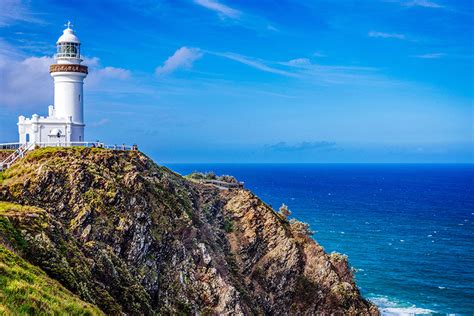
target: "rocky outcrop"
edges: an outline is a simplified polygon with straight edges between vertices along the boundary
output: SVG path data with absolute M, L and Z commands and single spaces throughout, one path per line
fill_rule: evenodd
M 305 225 L 296 221 L 288 221 L 247 190 L 220 190 L 212 186 L 191 182 L 163 167 L 159 167 L 142 153 L 82 148 L 47 148 L 34 151 L 3 173 L 0 183 L 0 200 L 22 205 L 35 206 L 33 215 L 27 211 L 0 213 L 1 218 L 11 224 L 11 231 L 0 231 L 0 242 L 8 242 L 8 247 L 44 271 L 82 299 L 96 305 L 108 314 L 150 315 L 155 314 L 312 315 L 318 314 L 377 315 L 378 311 L 373 305 L 362 298 L 355 284 L 345 256 L 329 255 L 308 235 Z M 6 235 L 16 235 L 13 239 Z

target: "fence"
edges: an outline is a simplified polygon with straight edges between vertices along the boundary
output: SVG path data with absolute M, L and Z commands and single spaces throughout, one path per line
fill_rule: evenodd
M 18 149 L 21 145 L 20 143 L 1 143 L 0 146 L 0 150 L 14 150 Z
M 8 168 L 18 159 L 24 156 L 27 151 L 37 148 L 48 147 L 79 147 L 100 148 L 116 150 L 138 150 L 137 145 L 129 146 L 123 145 L 107 145 L 103 143 L 97 142 L 54 142 L 34 143 L 33 142 L 24 144 L 18 143 L 6 143 L 0 144 L 0 150 L 15 150 L 1 162 L 0 160 L 0 172 Z
M 31 148 L 32 149 L 40 147 L 40 148 L 47 147 L 80 147 L 101 148 L 117 150 L 136 150 L 139 148 L 135 145 L 127 146 L 125 144 L 119 145 L 109 145 L 99 142 L 43 142 L 39 143 L 35 143 Z M 0 150 L 15 150 L 20 148 L 24 144 L 18 143 L 0 143 Z

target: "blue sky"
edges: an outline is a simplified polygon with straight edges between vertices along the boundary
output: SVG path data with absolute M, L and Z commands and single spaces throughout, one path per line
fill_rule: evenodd
M 140 148 L 159 162 L 473 162 L 474 26 L 472 1 L 420 0 L 315 1 L 232 1 L 228 0 L 136 1 L 34 1 L 0 0 L 0 142 L 17 141 L 17 115 L 45 114 L 52 101 L 53 84 L 48 72 L 57 39 L 70 19 L 82 43 L 82 52 L 91 71 L 85 86 L 86 138 L 111 143 L 138 143 Z

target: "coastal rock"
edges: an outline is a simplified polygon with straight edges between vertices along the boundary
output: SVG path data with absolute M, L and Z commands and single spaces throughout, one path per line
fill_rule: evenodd
M 0 200 L 35 207 L 34 218 L 26 207 L 20 212 L 1 212 L 0 217 L 12 224 L 12 231 L 0 231 L 0 244 L 4 240 L 12 240 L 10 235 L 17 234 L 20 241 L 9 242 L 9 248 L 45 272 L 83 300 L 96 305 L 107 314 L 115 315 L 188 314 L 248 315 L 255 314 L 278 315 L 379 315 L 375 306 L 361 297 L 345 257 L 334 254 L 329 255 L 309 236 L 306 225 L 296 221 L 291 221 L 276 212 L 249 191 L 243 189 L 225 190 L 188 180 L 163 167 L 159 167 L 142 153 L 82 148 L 47 148 L 34 151 L 3 173 L 0 183 Z

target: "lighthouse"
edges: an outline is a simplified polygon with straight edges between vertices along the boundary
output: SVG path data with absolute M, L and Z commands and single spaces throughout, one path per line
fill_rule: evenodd
M 56 43 L 57 47 L 57 53 L 55 56 L 56 64 L 50 65 L 50 73 L 54 81 L 54 113 L 56 117 L 65 118 L 69 118 L 73 124 L 71 132 L 71 141 L 83 141 L 84 129 L 83 104 L 83 86 L 84 78 L 87 76 L 88 70 L 87 66 L 81 65 L 82 60 L 80 53 L 80 41 L 71 28 L 70 22 L 68 22 L 67 27 Z
M 70 22 L 68 22 L 62 34 L 59 38 L 56 43 L 57 52 L 55 56 L 55 63 L 51 65 L 49 71 L 54 83 L 54 103 L 48 107 L 48 116 L 45 117 L 34 114 L 31 118 L 19 117 L 18 125 L 19 131 L 19 142 L 23 144 L 30 143 L 48 143 L 59 144 L 67 146 L 75 143 L 84 141 L 84 111 L 83 107 L 84 101 L 83 89 L 84 81 L 88 73 L 88 66 L 82 65 L 81 52 L 81 43 L 74 31 Z

